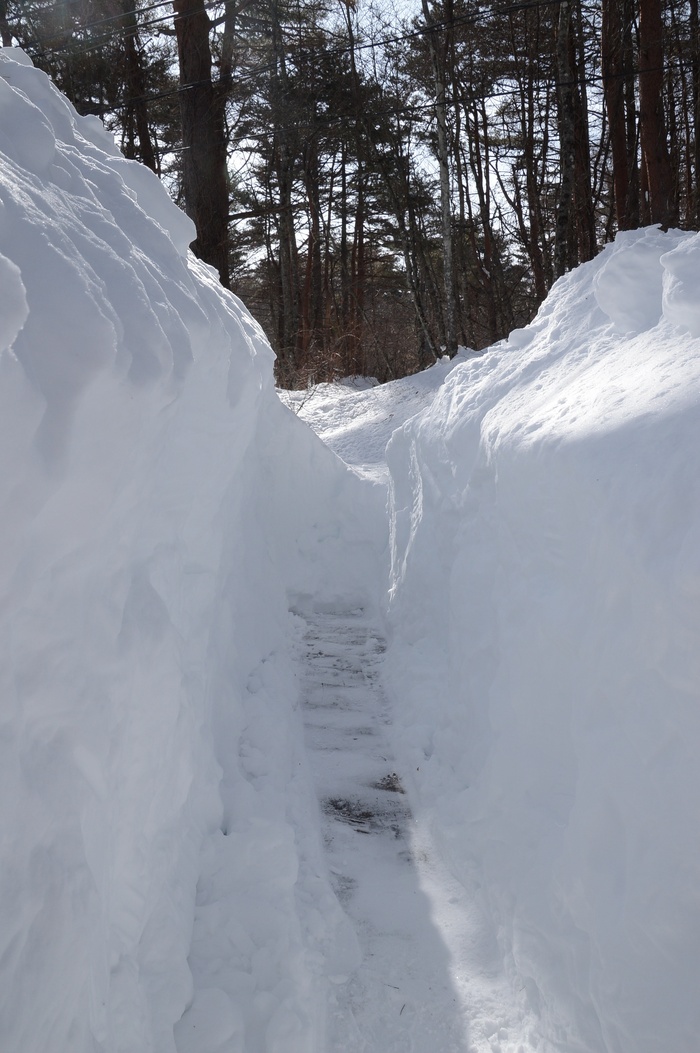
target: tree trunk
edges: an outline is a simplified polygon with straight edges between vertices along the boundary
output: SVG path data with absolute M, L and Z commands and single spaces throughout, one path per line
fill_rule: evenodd
M 230 287 L 228 256 L 228 198 L 226 145 L 224 123 L 224 99 L 211 80 L 212 60 L 209 40 L 210 22 L 203 0 L 173 0 L 180 72 L 180 105 L 183 139 L 183 181 L 186 210 L 195 223 L 197 236 L 192 246 L 195 255 L 216 268 L 223 286 Z
M 363 371 L 364 351 L 365 295 L 367 277 L 365 235 L 365 174 L 361 164 L 357 173 L 357 192 L 352 255 L 352 284 L 353 322 L 352 326 L 353 348 L 353 372 L 360 375 Z
M 627 136 L 624 99 L 625 84 L 623 76 L 624 72 L 623 31 L 621 0 L 602 0 L 601 53 L 604 97 L 608 121 L 613 167 L 613 189 L 618 230 L 625 230 L 631 227 L 629 212 L 629 182 Z
M 570 250 L 575 168 L 575 131 L 574 88 L 570 58 L 571 12 L 570 0 L 560 0 L 557 38 L 558 120 L 560 143 L 560 181 L 555 234 L 555 277 L 561 277 L 570 267 L 572 263 Z
M 139 160 L 153 171 L 157 171 L 156 159 L 149 127 L 146 97 L 146 83 L 137 45 L 138 24 L 132 0 L 122 0 L 124 41 L 126 64 L 126 91 L 135 124 L 139 142 Z
M 545 227 L 542 216 L 542 204 L 538 184 L 536 132 L 541 123 L 546 126 L 548 114 L 542 114 L 537 104 L 537 75 L 539 67 L 539 11 L 533 13 L 536 23 L 536 34 L 526 34 L 527 52 L 524 69 L 517 56 L 517 38 L 513 14 L 509 18 L 511 49 L 514 59 L 518 87 L 519 107 L 519 124 L 522 143 L 524 176 L 528 223 L 526 227 L 521 191 L 516 169 L 513 169 L 514 205 L 522 240 L 529 257 L 538 302 L 542 302 L 546 296 L 547 286 L 544 257 L 541 244 L 542 234 Z
M 641 182 L 639 162 L 639 124 L 636 99 L 634 70 L 636 61 L 635 6 L 636 0 L 621 0 L 623 7 L 623 61 L 628 162 L 627 167 L 629 178 L 627 212 L 629 229 L 636 229 L 641 223 Z
M 588 101 L 586 89 L 585 49 L 581 7 L 580 2 L 576 6 L 575 48 L 573 35 L 571 41 L 572 67 L 575 71 L 576 86 L 574 98 L 575 176 L 575 215 L 577 235 L 578 259 L 583 262 L 593 259 L 597 251 L 595 220 L 592 189 L 590 137 L 588 114 Z
M 304 301 L 302 315 L 303 341 L 305 353 L 322 354 L 324 347 L 322 319 L 322 265 L 321 246 L 320 197 L 317 142 L 313 134 L 306 144 L 304 160 L 304 175 L 309 221 L 309 230 L 304 291 Z
M 427 34 L 432 62 L 435 92 L 435 111 L 437 127 L 437 148 L 440 184 L 443 258 L 444 305 L 445 329 L 444 335 L 446 352 L 452 357 L 457 350 L 455 314 L 455 292 L 453 258 L 452 225 L 452 217 L 447 132 L 444 54 L 439 56 L 435 29 L 429 29 Z M 423 13 L 427 26 L 432 27 L 434 22 L 427 0 L 422 0 Z M 450 20 L 446 12 L 446 21 Z M 447 51 L 447 43 L 443 51 Z
M 690 0 L 690 16 L 692 95 L 693 99 L 692 118 L 694 133 L 694 149 L 692 161 L 692 167 L 694 178 L 694 188 L 693 201 L 689 205 L 689 215 L 692 226 L 696 229 L 700 229 L 700 29 L 698 11 L 698 0 Z
M 660 224 L 664 230 L 677 222 L 671 193 L 672 175 L 667 140 L 663 104 L 663 66 L 664 62 L 662 9 L 661 0 L 640 0 L 639 37 L 640 51 L 639 62 L 640 130 L 643 163 L 648 200 L 649 219 L 652 224 Z
M 12 35 L 7 18 L 7 0 L 0 0 L 0 34 L 3 48 L 12 46 Z

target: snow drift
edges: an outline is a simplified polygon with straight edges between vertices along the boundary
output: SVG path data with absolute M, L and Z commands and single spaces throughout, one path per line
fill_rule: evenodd
M 109 1051 L 300 1053 L 323 1049 L 323 979 L 345 923 L 328 886 L 314 834 L 295 821 L 311 806 L 294 707 L 295 687 L 286 652 L 291 630 L 287 592 L 347 590 L 380 575 L 363 540 L 368 518 L 381 533 L 382 503 L 279 403 L 272 387 L 271 352 L 259 329 L 235 298 L 222 292 L 212 272 L 187 255 L 194 229 L 148 170 L 123 158 L 96 119 L 80 117 L 20 51 L 0 50 L 0 265 L 0 624 L 2 837 L 0 843 L 0 1046 L 9 1053 Z
M 566 1053 L 656 1053 L 663 1049 L 694 1053 L 700 1022 L 696 989 L 700 958 L 700 858 L 697 847 L 697 804 L 700 799 L 700 465 L 700 236 L 649 229 L 620 235 L 598 258 L 558 282 L 534 322 L 482 357 L 454 368 L 430 407 L 395 433 L 387 451 L 392 475 L 392 680 L 404 766 L 412 778 L 414 803 L 432 823 L 455 872 L 480 900 L 500 944 L 517 996 L 541 1018 L 541 1040 Z

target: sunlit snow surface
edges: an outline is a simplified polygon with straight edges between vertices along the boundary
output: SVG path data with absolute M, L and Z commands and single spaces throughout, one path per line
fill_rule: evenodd
M 280 397 L 299 417 L 308 423 L 339 456 L 365 478 L 378 483 L 388 483 L 389 475 L 386 460 L 386 446 L 394 431 L 409 418 L 423 409 L 454 366 L 468 355 L 463 349 L 456 359 L 443 358 L 430 368 L 416 375 L 381 385 L 374 380 L 357 377 L 349 378 L 334 384 L 320 384 L 303 391 L 279 391 Z
M 613 247 L 557 284 L 534 323 L 482 358 L 454 369 L 429 409 L 394 435 L 389 448 L 393 540 L 391 681 L 397 702 L 398 748 L 416 796 L 442 842 L 455 874 L 484 900 L 521 1000 L 541 1017 L 541 1030 L 564 1051 L 655 1053 L 662 1049 L 694 1053 L 700 1031 L 700 846 L 697 835 L 700 724 L 700 236 L 650 230 L 620 235 Z

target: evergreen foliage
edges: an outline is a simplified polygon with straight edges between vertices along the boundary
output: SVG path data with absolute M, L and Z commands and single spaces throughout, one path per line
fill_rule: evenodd
M 413 16 L 401 19 L 392 8 L 322 0 L 182 0 L 166 5 L 120 0 L 2 0 L 0 22 L 4 41 L 18 43 L 49 73 L 82 113 L 98 113 L 115 133 L 125 153 L 153 167 L 196 221 L 199 236 L 193 246 L 247 302 L 264 326 L 278 356 L 278 382 L 289 387 L 359 372 L 387 380 L 414 371 L 461 344 L 480 349 L 530 320 L 556 276 L 591 258 L 619 230 L 652 223 L 696 229 L 700 220 L 700 150 L 696 133 L 700 108 L 700 47 L 697 0 L 602 0 L 540 0 L 483 7 L 473 0 L 423 0 Z

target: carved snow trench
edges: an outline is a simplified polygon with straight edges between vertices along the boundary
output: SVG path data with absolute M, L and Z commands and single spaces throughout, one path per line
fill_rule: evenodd
M 387 731 L 390 715 L 380 676 L 385 645 L 381 632 L 361 610 L 318 610 L 302 613 L 307 625 L 301 656 L 302 700 L 306 746 L 322 813 L 322 830 L 332 882 L 337 895 L 357 934 L 363 961 L 349 979 L 336 985 L 328 1021 L 327 1053 L 466 1053 L 470 1048 L 464 1011 L 456 994 L 451 958 L 436 924 L 430 893 L 431 876 L 445 884 L 441 875 L 435 876 L 426 844 L 421 844 L 391 753 Z

